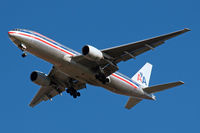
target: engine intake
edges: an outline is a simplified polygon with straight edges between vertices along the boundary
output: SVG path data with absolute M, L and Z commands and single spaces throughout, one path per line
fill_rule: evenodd
M 41 72 L 37 71 L 33 71 L 30 76 L 31 81 L 38 85 L 43 86 L 49 86 L 51 82 L 48 76 L 45 74 Z
M 82 49 L 82 54 L 87 58 L 90 60 L 95 61 L 101 61 L 99 60 L 104 59 L 103 53 L 101 51 L 94 47 L 89 45 L 85 45 Z

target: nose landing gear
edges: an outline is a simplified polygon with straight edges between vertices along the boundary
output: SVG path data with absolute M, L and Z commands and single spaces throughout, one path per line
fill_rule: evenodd
M 25 53 L 26 47 L 24 44 L 20 44 L 22 45 L 19 45 L 19 47 L 22 51 L 23 52 L 21 56 L 23 57 L 23 58 L 27 56 L 27 55 L 26 51 Z
M 22 56 L 24 59 L 27 55 L 24 51 L 21 56 Z

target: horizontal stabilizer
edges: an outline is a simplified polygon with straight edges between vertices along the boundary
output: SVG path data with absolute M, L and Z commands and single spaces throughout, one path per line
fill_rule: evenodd
M 174 82 L 165 84 L 157 85 L 149 87 L 144 88 L 143 90 L 148 93 L 151 94 L 149 93 L 154 93 L 162 91 L 166 89 L 167 89 L 178 86 L 184 84 L 184 82 L 180 81 L 176 82 Z
M 142 99 L 134 97 L 130 97 L 125 107 L 125 108 L 130 109 L 140 102 Z

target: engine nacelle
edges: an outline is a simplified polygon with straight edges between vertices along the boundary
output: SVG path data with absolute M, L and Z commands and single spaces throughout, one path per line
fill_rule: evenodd
M 89 45 L 85 45 L 82 49 L 82 54 L 87 58 L 90 60 L 94 61 L 98 61 L 102 59 L 104 59 L 103 53 L 101 51 L 94 47 Z
M 49 86 L 51 82 L 47 75 L 41 72 L 37 71 L 33 71 L 30 76 L 31 81 L 38 85 L 43 86 Z

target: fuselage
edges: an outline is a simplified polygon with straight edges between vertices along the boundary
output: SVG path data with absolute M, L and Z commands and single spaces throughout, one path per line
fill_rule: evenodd
M 116 72 L 107 77 L 111 80 L 109 80 L 109 83 L 104 84 L 95 78 L 95 73 L 86 66 L 84 66 L 78 63 L 73 60 L 73 56 L 74 57 L 81 54 L 77 52 L 45 36 L 33 31 L 28 30 L 16 29 L 8 32 L 10 38 L 18 48 L 23 49 L 22 47 L 23 45 L 26 49 L 24 50 L 52 64 L 60 70 L 67 75 L 72 78 L 80 81 L 86 83 L 97 86 L 100 86 L 106 88 L 106 89 L 115 93 L 124 95 L 129 96 L 133 96 L 148 99 L 152 99 L 151 96 L 145 93 L 140 85 L 135 82 L 128 77 L 118 72 Z

